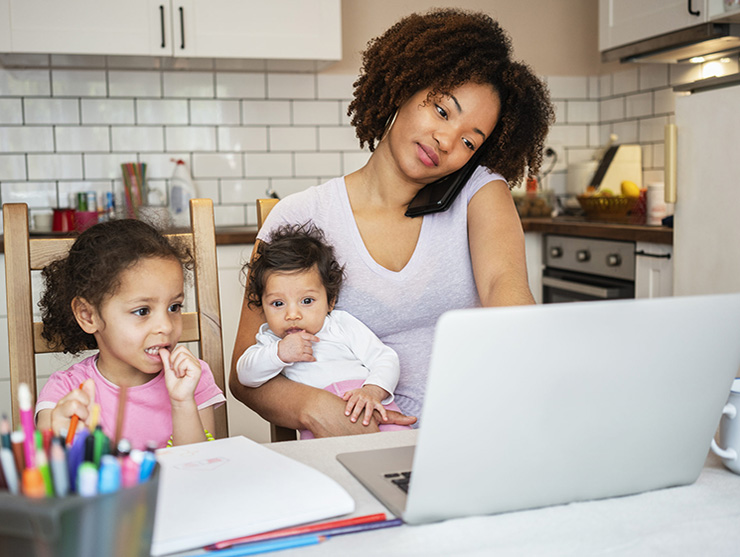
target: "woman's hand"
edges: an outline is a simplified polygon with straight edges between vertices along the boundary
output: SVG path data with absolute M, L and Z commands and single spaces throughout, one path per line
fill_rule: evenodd
M 41 410 L 38 415 L 37 420 L 37 428 L 42 431 L 52 429 L 54 435 L 59 435 L 69 429 L 72 416 L 77 415 L 81 422 L 87 423 L 92 414 L 92 410 L 95 400 L 95 387 L 93 379 L 87 379 L 81 384 L 80 388 L 72 390 L 68 394 L 58 401 L 57 405 L 52 409 Z
M 173 404 L 193 401 L 195 390 L 199 382 L 202 370 L 199 360 L 183 345 L 176 347 L 171 353 L 166 349 L 162 348 L 159 352 L 164 367 L 165 383 L 171 400 Z

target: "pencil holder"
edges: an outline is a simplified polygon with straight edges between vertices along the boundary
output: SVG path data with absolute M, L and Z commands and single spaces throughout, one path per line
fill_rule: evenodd
M 105 556 L 118 557 L 149 557 L 153 531 L 153 526 L 157 497 L 159 470 L 158 465 L 149 480 L 141 484 L 112 493 L 88 497 L 74 495 L 61 498 L 34 499 L 0 492 L 0 555 L 36 557 L 58 556 L 95 557 Z

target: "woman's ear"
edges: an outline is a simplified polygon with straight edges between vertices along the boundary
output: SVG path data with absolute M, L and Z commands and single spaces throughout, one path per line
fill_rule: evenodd
M 99 319 L 96 311 L 92 304 L 83 298 L 79 297 L 75 297 L 71 303 L 71 307 L 76 320 L 82 330 L 89 334 L 93 334 L 99 330 Z

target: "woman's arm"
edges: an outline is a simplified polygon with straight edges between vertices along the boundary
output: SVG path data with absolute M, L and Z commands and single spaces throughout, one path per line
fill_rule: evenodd
M 469 243 L 474 274 L 479 295 L 484 307 L 533 304 L 535 302 L 528 284 L 523 229 L 507 184 L 499 179 L 482 187 L 473 197 L 468 206 L 468 223 Z
M 278 375 L 261 386 L 253 389 L 239 384 L 236 368 L 236 363 L 243 352 L 255 342 L 256 333 L 264 320 L 261 311 L 250 308 L 245 299 L 242 303 L 242 311 L 235 341 L 229 380 L 229 387 L 233 395 L 265 419 L 277 425 L 295 429 L 308 429 L 317 437 L 377 432 L 377 422 L 373 421 L 366 427 L 359 423 L 352 423 L 344 414 L 345 402 L 334 394 L 289 380 L 282 375 Z M 399 423 L 404 425 L 415 422 L 397 413 L 389 418 L 389 423 Z

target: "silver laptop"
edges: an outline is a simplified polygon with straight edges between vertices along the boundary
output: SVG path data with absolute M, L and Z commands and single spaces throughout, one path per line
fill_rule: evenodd
M 458 310 L 444 314 L 437 324 L 421 426 L 416 446 L 339 454 L 337 459 L 395 514 L 408 523 L 423 523 L 464 516 L 504 512 L 636 493 L 694 482 L 702 469 L 733 380 L 740 367 L 740 294 L 559 304 L 523 307 Z M 407 494 L 397 486 L 412 471 Z

